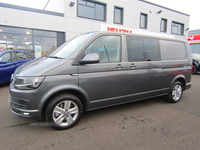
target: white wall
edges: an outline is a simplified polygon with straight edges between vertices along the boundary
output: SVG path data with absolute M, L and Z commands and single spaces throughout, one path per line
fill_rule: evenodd
M 29 28 L 38 29 L 51 30 L 56 31 L 60 31 L 65 32 L 65 21 L 64 17 L 52 15 L 39 13 L 27 11 L 14 9 L 2 7 L 0 7 L 1 16 L 0 19 L 0 25 L 5 25 L 12 26 Z
M 175 21 L 184 24 L 184 29 L 188 28 L 189 22 L 189 16 L 187 15 L 164 8 L 150 4 L 137 0 L 98 0 L 99 2 L 107 4 L 107 17 L 106 22 L 99 21 L 83 18 L 77 17 L 77 1 L 75 0 L 65 0 L 64 6 L 64 10 L 66 23 L 66 39 L 71 38 L 71 37 L 80 33 L 92 31 L 96 31 L 100 30 L 101 23 L 102 24 L 107 24 L 130 28 L 139 30 L 144 31 L 148 31 L 171 35 L 171 25 L 172 21 Z M 114 6 L 118 6 L 124 8 L 124 16 L 123 25 L 114 24 L 113 22 L 114 10 Z M 140 12 L 148 14 L 148 25 L 147 29 L 142 29 L 139 27 L 140 19 Z M 161 18 L 163 18 L 167 19 L 167 33 L 164 33 L 160 32 L 160 28 Z M 186 39 L 186 38 L 189 32 L 184 30 L 184 35 L 172 35 L 176 38 Z M 72 7 L 68 6 L 71 1 L 75 1 L 75 5 Z M 158 14 L 157 12 L 162 9 L 162 13 Z
M 46 10 L 57 12 L 63 13 L 64 11 L 64 6 L 63 8 L 64 4 L 63 5 L 64 1 L 62 0 L 50 0 L 47 5 L 45 9 Z
M 66 32 L 66 40 L 80 33 L 92 31 L 99 31 L 102 24 L 106 24 L 135 29 L 142 32 L 147 31 L 155 32 L 160 34 L 160 26 L 161 18 L 165 18 L 168 22 L 167 29 L 167 33 L 161 33 L 164 34 L 171 35 L 171 25 L 172 21 L 177 21 L 175 22 L 183 23 L 185 27 L 184 28 L 188 28 L 189 22 L 189 16 L 187 15 L 164 8 L 150 4 L 137 0 L 97 0 L 102 3 L 105 3 L 107 7 L 106 18 L 106 22 L 99 21 L 83 18 L 77 17 L 77 0 L 51 0 L 49 4 L 46 8 L 46 10 L 50 10 L 54 9 L 56 11 L 61 11 L 63 8 L 64 17 L 60 16 L 46 14 L 28 11 L 16 9 L 1 7 L 0 8 L 1 15 L 0 20 L 0 25 L 4 25 L 20 27 L 57 31 Z M 123 25 L 114 24 L 113 21 L 114 10 L 114 6 L 118 6 L 124 8 L 124 14 Z M 139 25 L 140 19 L 140 12 L 148 14 L 148 25 L 147 29 L 140 29 Z M 184 29 L 184 35 L 172 35 L 176 37 L 174 38 L 179 38 L 186 39 L 188 33 Z M 75 6 L 69 6 L 70 2 L 75 2 Z M 157 12 L 162 9 L 162 13 L 158 14 Z

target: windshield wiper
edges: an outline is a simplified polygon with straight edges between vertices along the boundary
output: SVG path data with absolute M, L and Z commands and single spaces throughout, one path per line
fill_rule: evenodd
M 49 58 L 54 58 L 59 59 L 63 59 L 63 58 L 55 56 L 46 56 Z

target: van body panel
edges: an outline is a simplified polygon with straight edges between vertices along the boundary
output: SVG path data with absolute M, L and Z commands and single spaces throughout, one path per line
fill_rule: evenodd
M 136 62 L 132 63 L 133 62 L 128 62 L 127 65 L 127 87 L 126 89 L 127 101 L 134 99 L 136 93 L 137 96 L 137 93 L 142 93 L 146 91 L 149 91 L 149 93 L 154 90 L 159 89 L 161 88 L 162 78 L 161 70 L 160 66 L 160 62 L 143 62 L 145 63 L 140 62 Z M 136 67 L 131 67 L 134 65 Z
M 25 107 L 22 107 L 25 113 L 26 112 L 28 107 L 28 110 L 38 110 L 36 114 L 31 114 L 33 118 L 41 118 L 42 114 L 43 107 L 48 100 L 52 100 L 50 98 L 55 94 L 62 91 L 67 92 L 67 90 L 74 90 L 79 91 L 77 80 L 78 80 L 78 76 L 64 75 L 59 76 L 55 75 L 57 76 L 46 76 L 46 77 L 43 82 L 43 84 L 41 84 L 39 88 L 32 90 L 19 90 L 15 88 L 13 84 L 10 84 L 10 102 L 11 106 L 14 106 L 14 109 L 21 107 L 19 103 L 19 105 L 11 105 L 16 101 L 12 99 L 19 99 L 20 101 L 25 103 Z
M 15 73 L 19 75 L 17 76 L 40 76 L 46 72 L 47 72 L 63 64 L 68 60 L 64 59 L 58 59 L 45 57 L 41 57 L 39 58 L 38 58 L 29 62 L 24 64 L 25 65 L 20 66 Z M 56 72 L 53 73 L 56 74 Z
M 121 96 L 125 96 L 125 90 L 126 78 L 125 80 L 126 74 L 126 70 L 124 69 L 120 70 L 115 67 L 119 64 L 118 63 L 113 66 L 113 67 L 108 64 L 104 64 L 100 65 L 100 64 L 93 65 L 89 65 L 79 66 L 79 88 L 84 89 L 84 92 L 87 93 L 89 100 L 89 108 L 87 109 L 90 109 L 90 105 L 93 101 L 102 100 L 102 101 L 108 99 L 115 97 L 115 101 L 112 103 L 115 103 L 119 101 L 122 101 Z M 106 104 L 102 103 L 101 104 L 102 106 Z M 120 63 L 121 65 L 124 63 Z M 124 65 L 126 65 L 125 62 Z

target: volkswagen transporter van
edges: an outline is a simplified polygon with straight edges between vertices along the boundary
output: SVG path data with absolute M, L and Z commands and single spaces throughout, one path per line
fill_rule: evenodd
M 61 129 L 66 129 L 75 125 L 80 119 L 83 112 L 95 109 L 111 106 L 159 96 L 165 96 L 168 101 L 175 103 L 180 100 L 184 91 L 191 87 L 191 77 L 192 61 L 189 43 L 185 40 L 172 39 L 159 37 L 109 32 L 91 32 L 79 35 L 68 41 L 56 50 L 47 56 L 38 58 L 19 67 L 12 76 L 12 80 L 10 86 L 10 92 L 9 101 L 12 112 L 17 115 L 28 118 L 40 118 L 44 117 L 54 128 Z

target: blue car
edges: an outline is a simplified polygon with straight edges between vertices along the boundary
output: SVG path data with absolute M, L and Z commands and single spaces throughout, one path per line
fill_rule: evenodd
M 29 61 L 35 59 L 28 53 L 19 51 L 7 50 L 5 51 L 0 51 L 0 84 L 8 82 L 10 82 L 11 75 L 12 75 L 16 68 L 25 63 Z

